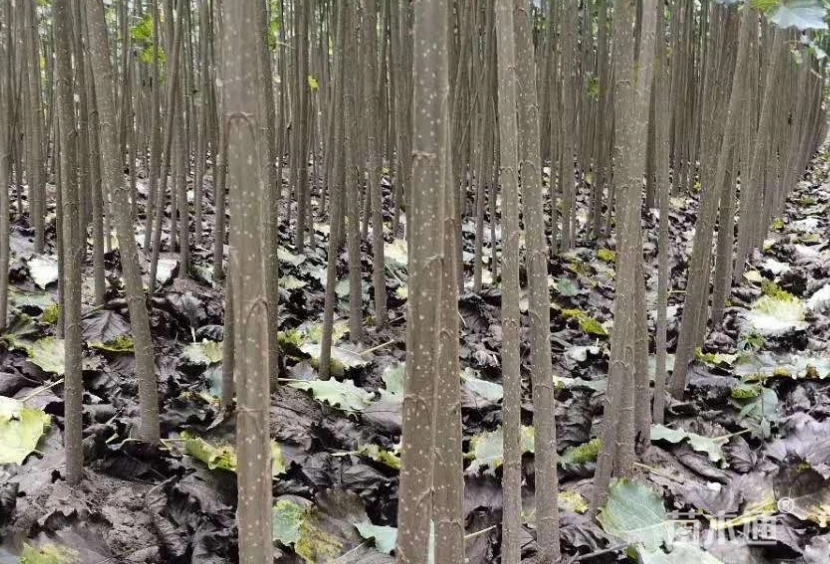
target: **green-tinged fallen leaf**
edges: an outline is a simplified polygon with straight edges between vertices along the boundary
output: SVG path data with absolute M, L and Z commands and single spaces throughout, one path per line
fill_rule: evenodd
M 755 398 L 761 395 L 762 388 L 761 384 L 741 383 L 736 385 L 731 389 L 730 394 L 731 398 L 742 400 Z
M 573 319 L 577 320 L 581 330 L 590 335 L 606 337 L 608 334 L 605 328 L 595 319 L 580 310 L 574 309 L 563 309 L 561 315 L 566 319 Z
M 704 353 L 700 347 L 697 347 L 695 353 L 697 359 L 712 366 L 732 366 L 739 356 L 735 354 L 711 353 Z
M 203 341 L 189 344 L 184 347 L 181 354 L 181 360 L 187 364 L 199 366 L 208 366 L 220 363 L 223 357 L 223 346 L 222 342 L 203 340 Z
M 756 301 L 751 310 L 747 312 L 746 316 L 752 330 L 764 336 L 778 336 L 792 330 L 801 330 L 806 328 L 807 324 L 804 318 L 804 309 L 802 301 L 796 297 L 782 298 L 765 295 Z
M 46 372 L 54 373 L 58 375 L 63 375 L 65 368 L 65 345 L 64 340 L 49 336 L 40 339 L 29 345 L 25 346 L 28 356 L 28 360 Z
M 408 287 L 404 285 L 403 286 L 399 286 L 395 291 L 395 295 L 398 299 L 403 300 L 407 300 L 408 298 Z
M 110 342 L 109 343 L 95 342 L 89 343 L 89 346 L 104 351 L 114 353 L 129 353 L 134 351 L 134 342 L 132 337 L 128 335 L 120 335 Z
M 600 248 L 597 252 L 597 258 L 605 262 L 612 264 L 616 262 L 616 253 L 606 248 Z
M 22 464 L 26 457 L 35 450 L 38 442 L 50 425 L 50 416 L 39 409 L 28 407 L 21 401 L 6 397 L 0 396 L 0 464 Z
M 272 510 L 272 529 L 274 541 L 282 544 L 286 546 L 293 546 L 300 538 L 300 531 L 301 525 L 307 511 L 307 508 L 286 499 L 282 499 L 277 501 Z
M 332 346 L 331 351 L 330 373 L 338 377 L 343 377 L 348 370 L 360 368 L 369 364 L 371 357 L 363 355 L 344 346 Z M 301 351 L 311 357 L 311 365 L 318 369 L 321 353 L 321 343 L 307 342 L 300 346 Z
M 370 539 L 374 540 L 375 547 L 381 552 L 391 554 L 395 549 L 397 537 L 397 528 L 389 526 L 379 526 L 366 521 L 362 522 L 354 523 L 362 538 L 368 540 Z
M 340 381 L 332 379 L 327 381 L 319 380 L 308 381 L 298 380 L 287 380 L 288 386 L 311 392 L 315 399 L 346 411 L 360 412 L 366 409 L 373 397 L 372 393 L 356 386 L 350 381 Z
M 384 243 L 384 258 L 386 268 L 396 270 L 404 270 L 407 268 L 408 258 L 407 244 L 406 240 L 396 238 L 390 243 Z
M 20 560 L 20 564 L 80 564 L 80 553 L 72 548 L 49 543 L 36 547 L 24 543 L 24 545 Z
M 403 401 L 405 372 L 405 362 L 395 362 L 385 367 L 382 373 L 382 377 L 385 387 L 382 391 L 382 395 L 387 396 L 393 396 L 388 399 L 395 399 L 398 401 Z
M 502 400 L 503 396 L 503 386 L 497 383 L 479 379 L 474 371 L 468 367 L 462 373 L 463 385 L 472 393 L 490 402 L 497 402 Z
M 470 444 L 470 451 L 464 456 L 472 461 L 467 471 L 473 475 L 483 469 L 488 472 L 492 472 L 503 464 L 503 433 L 501 427 L 494 431 L 481 433 L 472 438 Z M 521 437 L 521 447 L 522 453 L 534 453 L 534 435 L 533 427 L 522 426 Z
M 373 444 L 359 446 L 357 453 L 370 459 L 396 470 L 400 470 L 401 466 L 401 459 L 397 454 Z
M 557 388 L 571 389 L 572 388 L 586 388 L 595 391 L 604 391 L 607 387 L 607 379 L 597 380 L 586 380 L 581 378 L 563 377 L 555 375 L 553 377 L 554 386 Z
M 46 292 L 29 292 L 12 287 L 9 290 L 9 299 L 11 304 L 17 308 L 29 307 L 39 309 L 43 311 L 52 306 L 56 305 L 56 301 L 50 293 Z
M 775 391 L 769 388 L 763 388 L 759 396 L 745 400 L 741 399 L 732 399 L 733 404 L 739 408 L 738 418 L 738 422 L 742 427 L 751 431 L 753 435 L 763 438 L 768 438 L 771 434 L 771 424 L 779 421 L 780 417 L 778 411 L 779 400 Z
M 762 294 L 778 300 L 797 300 L 797 298 L 792 294 L 780 288 L 775 282 L 767 280 L 763 280 L 761 284 L 762 288 Z
M 237 467 L 237 458 L 235 449 L 232 445 L 216 446 L 211 444 L 203 439 L 184 430 L 181 435 L 184 441 L 186 453 L 203 462 L 207 465 L 209 469 L 213 470 L 218 468 L 235 472 Z
M 287 468 L 280 444 L 272 440 L 271 443 L 272 477 L 280 476 L 286 472 Z
M 334 562 L 335 558 L 341 555 L 349 544 L 347 540 L 325 530 L 317 517 L 318 512 L 316 508 L 310 508 L 300 523 L 300 536 L 294 546 L 295 552 L 308 564 L 312 564 Z
M 579 493 L 573 490 L 567 490 L 559 492 L 558 499 L 559 508 L 576 513 L 583 514 L 588 511 L 589 507 L 587 500 Z
M 558 457 L 558 463 L 561 467 L 566 468 L 580 467 L 586 464 L 596 462 L 601 446 L 601 438 L 595 438 L 583 444 L 569 448 L 564 451 L 562 455 Z
M 185 446 L 185 453 L 203 462 L 212 470 L 221 469 L 233 472 L 237 472 L 237 454 L 235 446 L 231 444 L 214 445 L 191 433 L 183 430 L 181 437 Z M 272 477 L 283 475 L 287 469 L 280 445 L 275 441 L 271 441 L 272 471 Z
M 580 291 L 579 282 L 571 278 L 565 277 L 561 277 L 556 279 L 549 279 L 549 285 L 553 286 L 558 294 L 564 297 L 572 297 L 578 295 Z
M 668 538 L 668 531 L 667 517 L 662 498 L 646 485 L 627 479 L 621 479 L 614 482 L 609 489 L 607 501 L 597 518 L 604 531 L 629 543 L 639 543 L 648 548 L 659 548 Z
M 725 463 L 725 459 L 722 451 L 722 446 L 729 440 L 726 438 L 712 438 L 689 432 L 683 430 L 671 429 L 663 425 L 655 424 L 651 426 L 650 437 L 651 441 L 666 441 L 675 444 L 686 441 L 695 451 L 706 453 L 711 461 L 717 463 Z
M 322 343 L 322 333 L 323 327 L 322 323 L 316 323 L 308 326 L 302 326 L 305 328 L 300 331 L 302 341 L 297 344 L 298 348 L 305 342 L 318 343 Z M 335 344 L 342 340 L 348 333 L 348 320 L 342 319 L 332 323 L 332 343 Z
M 59 318 L 60 312 L 60 307 L 56 304 L 52 304 L 45 309 L 41 315 L 40 320 L 42 324 L 48 325 L 52 325 L 56 324 Z
M 762 284 L 765 279 L 763 277 L 759 271 L 755 270 L 750 270 L 745 272 L 743 276 L 745 280 L 751 283 L 756 284 Z

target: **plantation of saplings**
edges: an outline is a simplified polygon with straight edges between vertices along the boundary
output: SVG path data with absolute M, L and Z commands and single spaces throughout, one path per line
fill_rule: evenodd
M 827 124 L 830 2 L 816 0 L 0 0 L 0 424 L 0 564 L 520 564 L 830 564 L 830 143 Z

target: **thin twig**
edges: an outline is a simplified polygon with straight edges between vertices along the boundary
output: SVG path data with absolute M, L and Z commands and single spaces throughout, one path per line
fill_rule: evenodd
M 21 399 L 20 402 L 25 402 L 34 397 L 64 382 L 64 378 L 61 378 L 56 381 L 48 385 L 40 387 L 41 388 L 36 389 L 28 395 Z

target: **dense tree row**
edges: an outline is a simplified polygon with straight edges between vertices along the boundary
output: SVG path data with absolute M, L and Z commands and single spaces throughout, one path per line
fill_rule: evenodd
M 0 186 L 0 254 L 0 271 L 9 270 L 9 222 L 25 218 L 34 234 L 36 252 L 44 252 L 54 228 L 61 271 L 59 328 L 66 341 L 66 480 L 75 485 L 83 479 L 81 289 L 83 269 L 92 272 L 95 307 L 123 292 L 129 306 L 141 416 L 138 440 L 153 444 L 161 440 L 155 354 L 148 313 L 162 253 L 179 253 L 179 277 L 191 277 L 201 257 L 212 256 L 212 280 L 226 289 L 222 403 L 238 415 L 240 562 L 271 562 L 271 474 L 268 425 L 269 391 L 280 379 L 278 241 L 286 227 L 298 254 L 321 246 L 314 223 L 327 222 L 330 228 L 319 379 L 330 379 L 334 319 L 347 316 L 352 343 L 390 329 L 384 245 L 405 235 L 409 262 L 405 381 L 397 556 L 402 563 L 425 563 L 432 524 L 437 562 L 462 562 L 464 552 L 462 431 L 459 389 L 458 292 L 494 286 L 501 290 L 504 466 L 501 562 L 520 562 L 521 495 L 522 325 L 528 325 L 535 443 L 536 529 L 540 564 L 559 559 L 558 485 L 549 280 L 550 257 L 599 241 L 615 249 L 617 269 L 609 370 L 593 509 L 602 507 L 611 477 L 631 476 L 652 422 L 662 422 L 667 396 L 683 397 L 689 364 L 709 328 L 719 325 L 731 290 L 826 133 L 823 7 L 806 1 L 803 14 L 778 4 L 671 0 L 550 0 L 280 1 L 182 0 L 54 0 L 50 3 L 6 0 L 0 2 Z M 679 285 L 670 278 L 668 227 L 671 197 L 699 193 L 700 210 L 688 272 Z M 657 303 L 649 303 L 643 263 L 643 216 L 655 208 L 659 217 Z M 686 289 L 678 343 L 667 343 L 666 312 L 671 291 Z M 348 311 L 337 310 L 338 260 L 344 247 L 348 258 Z M 118 240 L 120 279 L 106 280 L 104 258 Z M 0 280 L 0 326 L 7 324 L 8 280 Z M 373 288 L 367 302 L 359 289 L 370 258 Z M 646 368 L 650 349 L 658 356 L 653 388 Z M 472 261 L 461 252 L 464 237 L 474 240 Z M 667 375 L 666 353 L 676 346 L 675 369 Z M 529 293 L 526 314 L 520 304 L 523 288 Z

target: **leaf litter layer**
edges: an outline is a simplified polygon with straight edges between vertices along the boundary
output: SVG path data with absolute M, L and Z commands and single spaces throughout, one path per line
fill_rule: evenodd
M 578 247 L 549 263 L 552 344 L 554 352 L 563 548 L 568 558 L 597 552 L 591 562 L 612 562 L 626 554 L 645 562 L 804 562 L 826 562 L 830 497 L 830 449 L 827 445 L 830 365 L 830 247 L 814 234 L 828 229 L 828 164 L 818 160 L 811 176 L 792 193 L 784 215 L 740 287 L 734 287 L 723 324 L 711 330 L 692 367 L 688 402 L 670 404 L 667 425 L 652 428 L 652 445 L 643 455 L 636 482 L 616 483 L 598 524 L 585 515 L 599 442 L 597 438 L 608 365 L 608 333 L 613 332 L 614 241 Z M 104 308 L 84 307 L 86 481 L 72 492 L 63 484 L 61 344 L 54 336 L 55 283 L 46 273 L 55 252 L 51 243 L 45 255 L 33 255 L 26 226 L 12 231 L 12 322 L 3 339 L 0 393 L 7 408 L 0 412 L 0 510 L 1 558 L 39 553 L 61 555 L 59 561 L 236 562 L 234 419 L 218 407 L 222 354 L 223 294 L 210 280 L 211 253 L 195 248 L 193 278 L 182 280 L 174 255 L 166 256 L 170 276 L 149 300 L 162 403 L 162 448 L 150 448 L 133 440 L 138 422 L 134 365 L 122 287 L 111 285 Z M 318 381 L 320 325 L 324 296 L 327 225 L 315 225 L 318 244 L 299 256 L 281 228 L 281 375 L 271 399 L 272 451 L 275 455 L 273 528 L 279 562 L 391 562 L 396 532 L 406 300 L 406 244 L 386 233 L 390 327 L 381 333 L 370 328 L 363 344 L 349 344 L 346 322 L 348 289 L 345 255 L 338 262 L 338 311 L 330 382 Z M 462 374 L 458 375 L 464 422 L 466 552 L 471 564 L 491 562 L 499 557 L 501 454 L 500 295 L 497 283 L 460 296 Z M 667 541 L 673 510 L 695 511 L 695 521 L 703 532 L 740 529 L 760 517 L 774 519 L 777 542 L 760 547 Z M 694 196 L 673 199 L 670 213 L 672 290 L 682 290 L 698 202 Z M 523 444 L 525 555 L 535 553 L 531 389 L 525 380 Z M 656 318 L 656 217 L 648 215 L 644 223 L 649 319 Z M 468 219 L 462 228 L 466 278 L 471 278 L 475 225 Z M 669 303 L 669 344 L 675 343 L 683 304 L 674 292 Z M 371 256 L 364 255 L 362 294 L 371 295 Z M 108 275 L 117 275 L 118 248 L 107 256 Z M 208 207 L 203 228 L 211 239 L 214 219 Z M 522 326 L 523 343 L 529 343 L 526 317 Z

